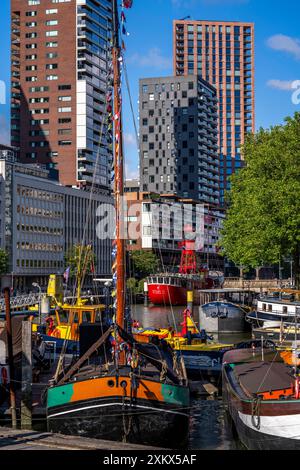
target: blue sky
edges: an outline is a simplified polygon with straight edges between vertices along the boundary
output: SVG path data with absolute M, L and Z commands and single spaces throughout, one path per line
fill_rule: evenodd
M 136 121 L 138 125 L 138 78 L 172 75 L 172 21 L 189 15 L 193 19 L 251 21 L 255 22 L 256 39 L 255 43 L 256 67 L 256 127 L 265 127 L 282 122 L 284 117 L 300 110 L 300 105 L 292 104 L 292 92 L 290 83 L 295 80 L 300 80 L 300 32 L 299 28 L 300 4 L 297 0 L 227 0 L 134 0 L 133 8 L 127 12 L 127 29 L 130 34 L 126 39 L 126 61 Z M 126 88 L 124 86 L 124 113 L 127 172 L 127 177 L 136 176 L 138 169 L 138 155 L 132 116 L 129 106 Z M 0 40 L 0 80 L 9 83 L 9 0 L 0 0 L 0 29 L 2 33 Z M 0 142 L 7 141 L 9 133 L 9 89 L 7 85 L 7 105 L 0 104 Z

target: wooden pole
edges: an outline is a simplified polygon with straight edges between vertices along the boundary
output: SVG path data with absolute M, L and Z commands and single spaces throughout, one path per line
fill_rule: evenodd
M 23 321 L 22 324 L 22 378 L 21 401 L 21 429 L 25 429 L 30 430 L 32 429 L 32 325 L 30 321 Z
M 6 287 L 4 290 L 5 306 L 6 323 L 7 337 L 8 360 L 10 375 L 10 386 L 9 384 L 10 392 L 10 402 L 12 421 L 12 425 L 13 429 L 17 429 L 16 403 L 14 373 L 13 351 L 12 332 L 11 316 L 10 301 L 10 288 Z
M 126 298 L 125 263 L 124 219 L 123 201 L 124 191 L 124 172 L 123 149 L 122 121 L 120 87 L 121 87 L 120 70 L 120 64 L 119 60 L 121 56 L 119 36 L 118 4 L 117 0 L 113 0 L 113 42 L 112 57 L 114 77 L 114 112 L 115 120 L 114 137 L 115 135 L 114 150 L 115 190 L 116 222 L 116 233 L 117 255 L 116 259 L 117 271 L 117 276 L 116 297 L 117 303 L 116 322 L 119 327 L 124 328 L 125 302 Z M 125 365 L 125 354 L 123 350 L 119 356 L 119 364 Z M 118 139 L 116 136 L 118 133 Z

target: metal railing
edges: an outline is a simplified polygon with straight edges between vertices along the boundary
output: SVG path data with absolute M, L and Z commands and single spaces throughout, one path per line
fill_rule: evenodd
M 28 295 L 24 295 L 13 297 L 11 299 L 11 309 L 24 308 L 28 306 L 32 306 L 38 304 L 39 302 L 39 294 L 26 294 Z M 5 301 L 4 299 L 0 299 L 0 312 L 4 312 L 5 310 Z

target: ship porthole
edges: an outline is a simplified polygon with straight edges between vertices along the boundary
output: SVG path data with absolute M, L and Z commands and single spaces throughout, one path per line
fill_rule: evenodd
M 114 387 L 115 383 L 113 380 L 109 380 L 107 383 L 109 387 L 112 387 L 110 388 Z
M 125 381 L 123 381 L 120 383 L 121 387 L 125 389 L 127 386 L 127 382 Z

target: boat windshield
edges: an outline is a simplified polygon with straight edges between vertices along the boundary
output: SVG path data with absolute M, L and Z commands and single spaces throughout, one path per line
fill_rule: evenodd
M 69 321 L 69 311 L 67 310 L 62 310 L 58 312 L 58 315 L 60 323 L 68 323 Z
M 82 314 L 82 322 L 84 322 L 91 323 L 92 319 L 92 315 L 91 311 L 83 311 Z

